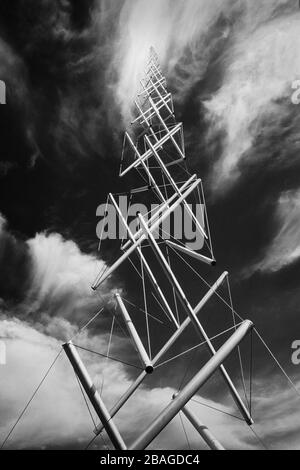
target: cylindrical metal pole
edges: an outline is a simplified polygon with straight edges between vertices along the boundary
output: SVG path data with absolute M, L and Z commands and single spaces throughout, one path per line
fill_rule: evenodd
M 112 443 L 117 450 L 126 450 L 127 448 L 120 434 L 104 404 L 90 377 L 88 372 L 83 363 L 75 347 L 71 341 L 63 345 L 66 354 L 72 365 L 77 376 L 94 408 L 106 431 Z
M 188 255 L 193 258 L 203 262 L 206 264 L 213 266 L 216 265 L 216 260 L 207 257 L 190 249 L 185 246 L 180 245 L 169 240 L 166 240 L 166 244 L 170 247 L 176 250 Z
M 199 419 L 193 412 L 189 407 L 190 406 L 186 405 L 181 410 L 200 435 L 210 448 L 212 450 L 225 450 L 225 449 L 222 445 L 211 432 Z
M 174 288 L 175 292 L 185 311 L 190 318 L 193 325 L 200 338 L 204 339 L 208 349 L 211 354 L 214 355 L 216 351 L 211 341 L 187 299 L 178 281 L 171 268 L 167 262 L 161 250 L 148 227 L 143 217 L 140 213 L 138 216 L 142 227 L 150 245 L 153 249 L 154 253 L 171 284 Z M 254 423 L 239 394 L 229 376 L 224 366 L 220 365 L 220 370 L 224 378 L 235 401 L 246 421 L 249 425 Z
M 153 359 L 152 363 L 154 367 L 159 361 L 168 351 L 191 322 L 190 317 L 187 317 L 181 325 L 165 344 L 162 348 Z M 119 411 L 138 388 L 148 374 L 144 370 L 137 378 L 135 381 L 128 389 L 118 402 L 110 411 L 111 416 L 114 417 L 118 411 Z M 198 314 L 214 294 L 220 285 L 221 285 L 228 274 L 229 273 L 225 271 L 210 289 L 197 305 L 194 310 L 195 314 Z M 98 434 L 103 428 L 102 424 L 95 429 L 95 433 Z
M 177 396 L 147 428 L 145 432 L 129 447 L 129 450 L 134 450 L 145 449 L 187 403 L 207 381 L 211 376 L 220 366 L 230 354 L 239 344 L 245 336 L 253 327 L 253 323 L 251 321 L 245 320 L 233 334 L 202 368 Z
M 117 302 L 125 322 L 129 333 L 135 346 L 141 360 L 144 366 L 145 371 L 149 374 L 153 372 L 154 368 L 141 340 L 132 321 L 128 312 L 119 294 L 116 292 L 115 297 Z

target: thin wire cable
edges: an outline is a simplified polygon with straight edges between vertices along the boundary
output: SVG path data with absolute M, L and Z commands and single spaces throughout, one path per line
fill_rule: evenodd
M 126 362 L 120 359 L 111 357 L 106 355 L 89 349 L 78 345 L 73 345 L 78 348 L 86 351 L 97 355 L 104 358 L 107 358 L 113 361 L 118 362 L 124 365 L 126 365 L 140 370 L 144 370 L 142 368 L 136 365 L 129 363 Z
M 183 430 L 187 443 L 189 450 L 191 450 L 191 447 L 187 432 L 182 416 L 182 412 L 180 409 L 179 416 Z
M 170 322 L 172 322 L 172 321 L 164 308 L 163 309 L 161 305 L 154 294 L 152 290 L 151 289 L 151 293 L 154 298 L 158 303 L 161 307 L 163 311 L 167 317 Z M 129 256 L 129 262 L 130 262 L 132 266 L 138 274 L 141 279 L 141 275 L 134 263 Z
M 121 324 L 118 320 L 117 316 L 115 320 L 122 333 L 125 338 L 128 338 L 129 336 L 128 332 L 125 330 L 124 329 Z M 105 301 L 104 299 L 99 292 L 100 291 L 96 291 L 96 293 L 99 299 L 102 303 L 105 303 Z M 111 309 L 108 309 L 108 311 L 109 315 L 114 316 L 111 311 Z
M 210 290 L 212 287 L 193 267 L 173 248 L 173 247 L 170 247 L 173 252 L 193 271 L 202 281 Z M 231 312 L 231 307 L 229 303 L 216 291 L 214 291 L 214 295 L 216 295 L 230 310 Z M 244 321 L 244 318 L 233 309 L 234 314 L 241 320 Z
M 119 176 L 121 175 L 123 168 L 123 162 L 125 154 L 126 137 L 126 134 L 124 134 L 122 149 L 121 158 L 119 169 Z
M 180 323 L 179 312 L 178 307 L 177 298 L 174 286 L 172 284 L 173 298 L 175 308 L 176 318 L 179 325 Z M 166 247 L 167 261 L 171 269 L 171 263 L 169 254 L 169 250 L 168 246 Z
M 182 388 L 186 378 L 190 370 L 195 358 L 196 352 L 196 347 L 193 352 L 193 354 L 189 362 L 188 366 L 184 372 L 182 379 L 180 383 L 178 391 L 181 391 Z
M 84 449 L 84 450 L 88 450 L 89 448 L 96 439 L 97 439 L 98 435 L 95 435 L 88 443 Z
M 292 380 L 285 371 L 268 346 L 258 332 L 256 328 L 254 328 L 254 330 L 265 347 L 283 374 L 287 379 L 293 388 L 300 397 L 300 392 Z M 187 265 L 188 265 L 193 272 L 210 288 L 212 288 L 193 267 L 189 265 L 189 263 L 175 250 L 171 247 L 171 248 L 180 259 Z M 214 293 L 231 311 L 231 307 L 225 299 L 216 291 Z M 234 314 L 241 320 L 244 321 L 244 318 L 233 309 Z
M 131 302 L 126 299 L 122 297 L 121 297 L 123 301 L 134 307 L 140 311 L 144 313 L 145 313 L 154 320 L 161 324 L 164 324 L 164 322 L 159 319 L 148 312 L 148 313 L 143 309 L 132 302 Z
M 146 291 L 145 280 L 144 271 L 144 267 L 142 257 L 142 251 L 140 251 L 141 275 L 142 273 L 142 284 L 144 301 L 145 313 L 146 327 L 148 346 L 149 357 L 151 361 L 152 355 L 151 347 L 150 332 L 148 316 L 148 311 L 147 302 Z
M 245 399 L 247 403 L 248 409 L 250 412 L 250 404 L 248 398 L 247 390 L 245 381 L 243 364 L 242 359 L 240 346 L 238 344 L 237 348 L 239 363 L 241 375 L 242 384 L 244 393 Z M 231 288 L 229 280 L 229 276 L 226 277 L 228 291 L 230 302 L 232 313 L 233 323 L 236 329 L 236 319 L 233 310 L 233 304 L 232 297 Z
M 100 396 L 102 396 L 105 379 L 105 371 L 107 367 L 108 358 L 110 353 L 110 349 L 112 340 L 114 326 L 115 320 L 115 316 L 113 316 L 112 321 L 109 338 L 107 352 L 106 357 L 105 364 L 103 368 L 101 385 L 100 390 Z
M 250 336 L 250 355 L 249 374 L 249 395 L 250 407 L 249 412 L 250 410 L 250 416 L 252 416 L 252 397 L 253 377 L 253 329 L 251 329 Z
M 201 406 L 203 406 L 213 410 L 220 413 L 231 417 L 244 422 L 244 419 L 242 418 L 225 411 L 218 408 L 214 407 L 210 405 L 204 404 L 206 403 L 201 402 L 194 398 L 192 398 L 191 401 Z
M 253 427 L 253 424 L 252 426 L 248 426 L 248 427 L 254 435 L 259 443 L 261 444 L 264 449 L 265 450 L 269 450 L 269 449 L 263 440 L 258 434 Z
M 254 330 L 258 337 L 269 353 L 281 371 L 297 394 L 298 395 L 300 396 L 300 392 L 292 380 L 283 368 L 266 343 L 258 332 L 256 328 L 254 328 Z
M 156 368 L 160 367 L 182 356 L 187 354 L 192 351 L 198 348 L 207 343 L 207 341 L 203 341 L 197 345 L 175 356 L 163 362 L 156 365 Z M 211 341 L 221 336 L 234 329 L 234 327 L 232 327 L 218 334 L 213 337 L 209 338 L 210 342 Z M 237 325 L 238 326 L 242 325 L 241 324 L 241 323 Z
M 124 229 L 124 233 L 121 240 L 121 247 L 123 246 L 125 238 L 128 239 L 128 232 L 127 228 L 128 224 L 128 219 L 130 211 L 130 210 L 132 203 L 133 195 L 131 192 L 129 196 L 128 208 L 125 221 L 126 222 L 126 226 L 122 221 L 122 225 Z
M 93 416 L 89 406 L 83 389 L 80 381 L 76 373 L 75 374 L 76 378 L 81 392 L 83 397 L 90 416 L 93 423 L 94 427 L 96 427 L 96 423 Z
M 176 318 L 178 324 L 180 324 L 179 313 L 178 308 L 177 299 L 174 286 L 172 285 L 173 300 L 175 308 Z M 164 173 L 162 175 L 164 188 L 164 192 L 167 200 L 168 196 L 166 184 L 166 179 Z M 166 247 L 167 262 L 171 269 L 171 264 L 168 247 Z M 161 229 L 164 234 L 163 226 L 161 226 Z M 169 236 L 171 235 L 169 234 L 168 234 Z
M 206 202 L 204 190 L 202 180 L 200 184 L 201 188 L 201 192 L 204 205 L 204 210 L 205 220 L 207 225 L 209 241 L 211 255 L 214 260 L 214 252 L 212 242 L 211 232 L 209 220 L 207 211 L 207 207 Z
M 98 252 L 100 252 L 102 243 L 102 239 L 104 230 L 104 226 L 105 224 L 103 223 L 101 232 L 99 241 L 98 246 Z M 109 196 L 108 195 L 106 199 L 105 212 L 105 216 L 107 215 L 107 211 L 108 207 Z
M 103 312 L 104 308 L 105 307 L 102 307 L 85 325 L 79 329 L 77 333 L 72 337 L 70 341 L 72 341 L 84 331 L 90 324 L 91 323 Z
M 89 448 L 97 438 L 99 436 L 100 436 L 103 442 L 105 449 L 109 451 L 110 449 L 105 441 L 104 437 L 102 433 L 102 432 L 94 436 L 93 437 L 88 443 L 84 449 L 84 450 L 88 450 Z
M 40 389 L 42 385 L 48 376 L 50 372 L 56 363 L 59 357 L 62 352 L 62 347 L 59 352 L 56 356 L 40 382 L 34 391 L 32 395 L 20 414 L 16 421 L 5 438 L 1 445 L 0 449 L 3 449 L 10 436 L 11 436 L 16 427 L 19 423 L 28 408 L 33 400 Z

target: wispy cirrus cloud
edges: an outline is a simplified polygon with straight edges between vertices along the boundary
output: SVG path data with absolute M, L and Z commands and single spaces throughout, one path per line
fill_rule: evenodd
M 227 50 L 224 59 L 224 79 L 220 88 L 205 104 L 208 119 L 211 125 L 209 132 L 214 139 L 218 132 L 223 133 L 221 155 L 216 161 L 212 178 L 213 187 L 215 191 L 228 190 L 238 179 L 242 172 L 241 165 L 255 159 L 255 150 L 256 140 L 265 132 L 276 134 L 279 124 L 273 117 L 292 112 L 285 109 L 292 106 L 291 101 L 291 87 L 293 80 L 300 76 L 300 62 L 296 52 L 300 46 L 298 33 L 300 21 L 300 13 L 295 11 L 292 15 L 288 14 L 273 18 L 272 15 L 253 30 L 250 26 L 244 30 L 237 30 L 232 46 Z M 271 149 L 263 155 L 265 159 L 271 158 Z M 296 2 L 286 2 L 289 7 Z M 260 13 L 258 6 L 256 15 Z M 291 134 L 295 129 L 291 128 Z
M 300 256 L 300 190 L 293 190 L 282 193 L 277 202 L 275 213 L 275 219 L 277 227 L 274 237 L 270 244 L 267 248 L 262 260 L 252 266 L 250 272 L 258 271 L 267 272 L 275 272 L 299 260 Z
M 202 78 L 208 66 L 212 44 L 207 42 L 207 36 L 222 13 L 227 15 L 227 10 L 236 5 L 236 1 L 224 0 L 213 0 L 209 2 L 202 0 L 166 0 L 162 1 L 156 0 L 150 4 L 147 0 L 128 0 L 123 3 L 120 15 L 119 27 L 113 51 L 112 67 L 116 72 L 116 81 L 114 85 L 116 92 L 116 98 L 121 110 L 125 125 L 130 123 L 133 100 L 140 87 L 139 81 L 143 76 L 146 63 L 148 59 L 150 47 L 153 46 L 159 55 L 160 62 L 168 78 L 173 78 L 176 98 L 182 100 L 193 84 Z M 226 37 L 226 27 L 215 33 L 218 37 Z M 214 38 L 210 39 L 215 44 Z

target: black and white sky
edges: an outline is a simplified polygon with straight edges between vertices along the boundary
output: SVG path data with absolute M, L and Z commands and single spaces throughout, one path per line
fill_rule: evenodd
M 111 246 L 107 245 L 98 253 L 96 208 L 106 200 L 107 193 L 123 190 L 123 182 L 117 177 L 124 130 L 130 126 L 132 103 L 150 46 L 155 48 L 174 99 L 177 120 L 184 123 L 186 150 L 190 170 L 202 176 L 217 263 L 215 270 L 204 269 L 203 274 L 211 284 L 225 269 L 229 271 L 235 309 L 244 316 L 251 319 L 295 383 L 300 385 L 300 366 L 292 364 L 292 343 L 300 338 L 299 314 L 300 232 L 300 107 L 292 103 L 293 83 L 300 78 L 300 12 L 297 0 L 0 0 L 0 77 L 7 85 L 7 104 L 0 106 L 1 151 L 0 156 L 0 336 L 7 346 L 7 365 L 0 365 L 0 438 L 4 438 L 60 348 L 117 290 L 122 289 L 133 298 L 138 295 L 133 277 L 124 268 L 96 294 L 90 287 L 101 266 L 111 262 Z M 52 373 L 7 443 L 7 448 L 83 448 L 93 435 L 91 423 L 73 373 L 66 359 L 61 357 Z M 258 341 L 254 351 L 253 404 L 256 429 L 271 449 L 300 449 L 300 400 Z M 145 384 L 116 420 L 122 432 L 131 440 L 169 400 L 180 379 L 183 365 L 179 361 L 169 373 L 162 371 Z M 241 421 L 198 407 L 202 419 L 229 449 L 259 448 L 259 443 Z M 104 380 L 104 396 L 111 406 L 135 377 L 130 368 L 87 355 L 86 359 L 97 386 Z M 90 349 L 106 351 L 111 318 L 106 310 L 80 337 L 80 344 Z M 200 398 L 207 404 L 236 412 L 222 382 L 216 377 Z M 174 421 L 153 444 L 156 448 L 186 448 L 187 444 L 178 419 Z M 112 351 L 117 356 L 132 360 L 132 351 L 119 330 L 113 342 Z M 216 299 L 206 310 L 206 317 L 222 315 L 222 310 Z M 199 445 L 198 436 L 188 427 L 191 445 Z M 94 446 L 103 446 L 100 439 Z

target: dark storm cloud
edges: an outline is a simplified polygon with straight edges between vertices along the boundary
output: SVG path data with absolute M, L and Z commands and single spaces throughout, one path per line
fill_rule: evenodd
M 6 89 L 6 104 L 1 106 L 0 115 L 1 143 L 0 178 L 5 177 L 10 170 L 18 166 L 25 168 L 34 164 L 38 151 L 36 143 L 34 139 L 32 117 L 30 107 L 30 94 L 28 84 L 26 67 L 23 60 L 16 52 L 10 44 L 0 36 L 0 54 L 1 58 L 0 71 L 1 80 L 5 81 Z
M 16 228 L 31 237 L 38 231 L 45 229 L 61 230 L 67 238 L 72 236 L 89 249 L 95 238 L 95 213 L 97 205 L 106 197 L 109 183 L 117 173 L 116 142 L 118 143 L 118 111 L 111 96 L 110 83 L 110 71 L 107 67 L 111 54 L 112 36 L 116 27 L 119 3 L 87 1 L 83 2 L 53 1 L 34 1 L 26 2 L 17 0 L 12 2 L 1 2 L 1 34 L 8 44 L 7 48 L 21 65 L 10 72 L 12 96 L 8 92 L 8 105 L 1 108 L 2 130 L 5 136 L 2 145 L 2 175 L 8 175 L 1 186 L 2 210 Z M 13 83 L 17 82 L 26 91 L 19 96 Z M 31 171 L 24 171 L 24 167 L 36 163 Z M 116 162 L 108 166 L 107 160 Z
M 110 96 L 109 81 L 107 77 L 107 63 L 110 57 L 111 41 L 115 26 L 117 1 L 112 7 L 108 2 L 84 1 L 75 2 L 63 1 L 16 1 L 10 2 L 2 2 L 0 9 L 2 27 L 0 32 L 23 63 L 29 87 L 29 105 L 34 127 L 34 132 L 37 145 L 45 159 L 53 163 L 73 169 L 79 160 L 94 154 L 100 157 L 107 151 L 105 144 L 105 135 L 108 131 L 108 122 L 112 115 L 118 113 L 113 109 L 113 101 L 108 102 L 106 97 Z M 16 70 L 15 76 L 21 76 Z
M 5 300 L 17 302 L 24 299 L 24 296 L 29 286 L 30 282 L 31 263 L 29 249 L 25 242 L 26 241 L 19 240 L 7 231 L 5 219 L 0 215 L 0 262 L 1 266 L 0 279 L 0 295 L 3 300 Z

